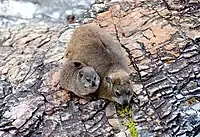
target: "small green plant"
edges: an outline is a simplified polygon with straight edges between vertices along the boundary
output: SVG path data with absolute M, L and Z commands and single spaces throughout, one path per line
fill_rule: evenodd
M 131 116 L 132 115 L 132 111 L 130 107 L 128 106 L 122 108 L 119 108 L 117 111 L 120 117 Z
M 137 124 L 130 118 L 129 118 L 127 123 L 123 123 L 129 128 L 130 134 L 131 132 L 132 137 L 138 137 L 138 133 L 136 128 Z
M 132 137 L 138 137 L 138 133 L 136 128 L 137 124 L 133 121 L 132 116 L 133 111 L 132 110 L 130 106 L 123 107 L 121 106 L 117 106 L 117 112 L 120 117 L 125 119 L 126 122 L 124 122 L 124 125 L 127 126 L 130 132 Z

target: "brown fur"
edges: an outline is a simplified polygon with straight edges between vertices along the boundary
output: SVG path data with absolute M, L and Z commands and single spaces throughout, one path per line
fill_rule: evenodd
M 61 70 L 60 75 L 60 85 L 65 89 L 71 91 L 75 94 L 79 96 L 79 97 L 88 98 L 87 95 L 88 95 L 95 92 L 98 88 L 100 83 L 100 77 L 92 67 L 88 67 L 83 63 L 79 61 L 75 60 L 71 60 L 73 61 L 68 61 L 66 62 Z M 87 81 L 88 80 L 90 81 Z
M 66 53 L 65 57 L 69 60 L 79 60 L 94 68 L 97 72 L 99 75 L 101 79 L 100 87 L 97 91 L 98 97 L 105 98 L 111 100 L 113 100 L 113 96 L 115 96 L 113 89 L 115 85 L 123 87 L 128 84 L 127 88 L 131 88 L 131 85 L 129 79 L 129 75 L 130 71 L 128 65 L 128 61 L 125 55 L 125 53 L 118 42 L 114 40 L 111 36 L 98 27 L 94 25 L 89 24 L 87 25 L 83 25 L 75 30 L 67 47 Z M 109 79 L 105 80 L 106 76 L 107 77 L 111 78 L 110 82 L 113 82 L 109 84 Z

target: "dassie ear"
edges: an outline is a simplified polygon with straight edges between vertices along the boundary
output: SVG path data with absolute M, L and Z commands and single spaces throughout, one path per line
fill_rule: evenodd
M 105 76 L 104 80 L 108 83 L 112 83 L 112 81 L 111 77 L 107 76 Z
M 130 81 L 139 81 L 139 75 L 135 73 L 130 73 L 129 76 Z
M 118 78 L 114 80 L 114 83 L 118 85 L 122 84 L 121 83 L 121 79 L 119 78 Z
M 129 75 L 130 80 L 132 80 L 134 76 L 133 72 L 132 74 L 131 72 Z
M 81 71 L 79 71 L 79 76 L 82 77 L 83 77 L 84 73 Z
M 82 68 L 82 64 L 79 62 L 75 61 L 74 64 L 76 68 Z

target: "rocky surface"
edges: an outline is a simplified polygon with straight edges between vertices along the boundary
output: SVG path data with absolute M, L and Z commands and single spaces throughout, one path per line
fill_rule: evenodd
M 72 100 L 60 106 L 59 95 L 63 97 L 65 95 L 57 92 L 62 92 L 62 89 L 57 88 L 55 77 L 55 72 L 59 71 L 59 67 L 62 63 L 62 58 L 64 54 L 65 44 L 70 38 L 66 34 L 70 35 L 73 29 L 62 25 L 58 26 L 39 26 L 37 25 L 33 26 L 25 25 L 3 30 L 2 31 L 1 41 L 3 42 L 1 45 L 1 86 L 0 95 L 1 115 L 0 124 L 0 136 L 4 137 L 13 135 L 14 136 L 82 136 L 106 136 L 112 134 L 112 129 L 108 123 L 105 116 L 105 111 L 104 109 L 106 105 L 105 101 L 101 100 L 94 101 L 84 105 L 81 105 L 77 102 Z
M 186 45 L 182 54 L 178 58 L 175 62 L 163 69 L 148 80 L 142 83 L 141 85 L 143 89 L 138 95 L 138 98 L 140 101 L 139 105 L 132 105 L 134 111 L 133 118 L 141 124 L 138 127 L 138 131 L 143 133 L 146 132 L 149 137 L 150 135 L 157 136 L 195 136 L 199 136 L 200 118 L 200 100 L 199 95 L 200 79 L 199 75 L 200 69 L 200 42 L 198 38 L 193 44 L 193 42 Z M 149 135 L 149 131 L 154 134 Z M 189 101 L 192 100 L 192 102 Z
M 176 3 L 160 3 L 141 1 L 137 1 L 134 3 L 130 1 L 125 1 L 120 3 L 116 3 L 106 12 L 99 14 L 95 22 L 101 26 L 118 40 L 125 49 L 130 60 L 130 66 L 135 73 L 135 91 L 138 96 L 134 98 L 131 105 L 132 109 L 131 114 L 139 136 L 143 137 L 150 136 L 200 136 L 199 132 L 200 126 L 200 99 L 199 95 L 200 79 L 200 37 L 198 20 L 200 6 L 193 1 L 180 5 L 180 9 L 174 8 Z M 25 136 L 36 137 L 57 136 L 55 137 L 73 136 L 90 137 L 97 136 L 108 137 L 113 136 L 124 137 L 131 136 L 128 128 L 124 125 L 115 105 L 101 99 L 96 100 L 89 102 L 79 99 L 72 94 L 60 88 L 58 81 L 59 69 L 62 67 L 65 45 L 69 40 L 74 28 L 64 25 L 30 25 L 20 25 L 5 29 L 0 29 L 0 136 L 5 137 L 15 136 L 20 137 Z
M 95 18 L 97 13 L 105 11 L 107 8 L 106 4 L 107 6 L 108 1 L 103 0 L 97 1 L 99 0 L 1 0 L 0 3 L 0 27 L 11 27 L 11 26 L 23 23 L 41 23 L 45 24 L 49 23 L 54 24 L 63 23 L 67 24 L 71 22 L 68 19 L 69 15 L 75 17 L 72 22 L 85 22 L 86 20 L 90 20 L 93 18 Z
M 179 2 L 171 1 L 171 3 L 165 1 L 158 4 L 160 2 L 145 1 L 141 3 L 127 1 L 119 3 L 110 8 L 109 11 L 99 14 L 95 22 L 114 35 L 116 39 L 120 42 L 122 47 L 127 51 L 128 55 L 131 60 L 130 65 L 136 72 L 136 82 L 140 84 L 135 87 L 138 95 L 136 101 L 140 102 L 132 104 L 133 112 L 133 119 L 140 124 L 137 127 L 140 136 L 199 136 L 200 119 L 199 102 L 199 63 L 200 59 L 199 48 L 199 41 L 200 33 L 198 25 L 200 21 L 195 17 L 199 16 L 199 11 L 200 6 L 198 1 L 190 1 L 180 4 Z

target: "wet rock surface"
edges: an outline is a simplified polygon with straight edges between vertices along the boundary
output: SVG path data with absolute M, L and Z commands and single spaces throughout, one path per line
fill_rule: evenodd
M 133 100 L 131 105 L 132 111 L 132 119 L 137 123 L 136 127 L 140 137 L 152 136 L 199 136 L 200 122 L 200 99 L 199 95 L 200 79 L 200 38 L 199 30 L 196 23 L 190 24 L 195 20 L 199 13 L 197 12 L 199 8 L 198 4 L 192 6 L 193 1 L 183 8 L 178 10 L 174 8 L 177 3 L 170 3 L 171 9 L 159 5 L 152 2 L 147 3 L 141 2 L 135 3 L 124 1 L 126 2 L 116 3 L 106 12 L 99 14 L 95 22 L 101 26 L 118 40 L 125 49 L 130 59 L 130 66 L 135 73 L 135 83 L 134 87 L 137 95 Z M 58 80 L 59 70 L 62 66 L 65 49 L 65 45 L 69 40 L 74 28 L 66 25 L 50 25 L 29 24 L 25 25 L 20 25 L 5 29 L 0 29 L 0 132 L 0 136 L 4 137 L 17 136 L 15 137 L 28 136 L 32 137 L 55 136 L 59 137 L 70 136 L 90 137 L 97 136 L 107 137 L 114 136 L 131 136 L 125 125 L 121 124 L 121 120 L 118 116 L 115 106 L 104 100 L 100 99 L 89 102 L 81 100 L 70 93 L 60 88 Z
M 17 24 L 26 23 L 39 23 L 48 24 L 46 23 L 54 24 L 58 23 L 57 24 L 61 23 L 66 24 L 73 22 L 86 22 L 82 20 L 90 20 L 93 18 L 95 18 L 97 13 L 105 11 L 107 9 L 107 5 L 108 1 L 88 0 L 1 0 L 0 3 L 0 27 L 9 27 Z M 69 20 L 69 16 L 73 16 L 73 20 Z

